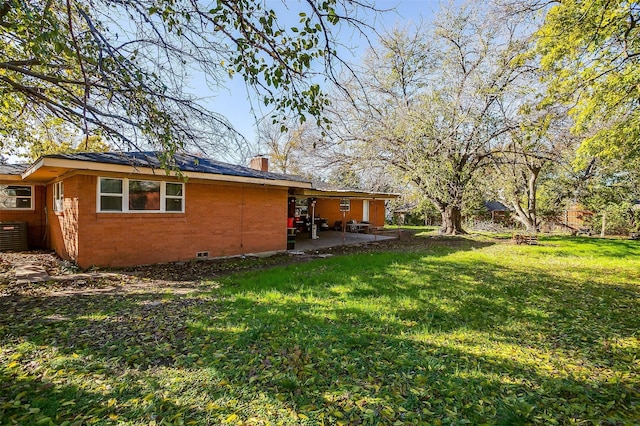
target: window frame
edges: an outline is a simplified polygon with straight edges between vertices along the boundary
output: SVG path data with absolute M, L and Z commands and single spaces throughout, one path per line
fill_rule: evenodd
M 340 201 L 340 211 L 346 212 L 350 212 L 351 200 L 350 198 L 341 198 Z
M 99 176 L 97 180 L 97 190 L 96 213 L 111 213 L 152 214 L 164 213 L 175 214 L 185 214 L 185 186 L 184 182 L 172 182 L 150 179 L 146 179 L 141 177 L 129 178 L 112 177 L 104 176 Z M 129 208 L 129 181 L 143 181 L 156 182 L 160 183 L 160 210 L 141 210 Z M 105 193 L 101 192 L 101 183 L 103 179 L 118 180 L 122 182 L 122 193 Z M 101 200 L 103 196 L 122 197 L 122 210 L 103 210 Z M 172 184 L 181 185 L 182 196 L 167 196 L 166 191 L 166 187 L 167 183 Z M 181 210 L 166 210 L 166 202 L 167 198 L 172 199 L 181 199 Z
M 64 211 L 64 185 L 63 181 L 58 181 L 53 184 L 53 205 L 52 210 L 56 212 L 60 212 Z
M 185 187 L 184 183 L 180 182 L 164 182 L 161 186 L 161 205 L 165 210 L 165 212 L 174 213 L 184 213 L 185 207 Z M 167 204 L 167 200 L 174 200 L 179 198 L 181 201 L 181 211 L 173 210 L 166 210 Z M 178 195 L 167 195 L 167 184 L 178 185 L 182 186 L 180 191 L 181 195 L 177 196 Z
M 97 212 L 104 213 L 119 213 L 126 212 L 125 208 L 128 208 L 128 204 L 125 204 L 125 202 L 128 198 L 128 186 L 125 186 L 125 179 L 121 178 L 105 177 L 99 177 L 97 183 L 97 201 L 96 208 Z M 103 179 L 118 180 L 122 182 L 122 191 L 119 193 L 110 193 L 101 191 L 101 183 Z M 121 210 L 103 210 L 102 207 L 101 198 L 104 197 L 119 197 L 122 201 L 121 206 Z
M 4 205 L 0 203 L 0 210 L 11 211 L 22 211 L 35 210 L 35 189 L 34 185 L 16 184 L 7 183 L 5 184 L 0 184 L 0 188 L 5 187 L 21 187 L 30 188 L 30 196 L 6 196 L 0 195 L 0 197 L 5 198 L 16 198 L 14 199 L 23 198 L 28 198 L 30 201 L 30 207 L 4 207 Z
M 163 212 L 162 208 L 163 192 L 163 187 L 165 187 L 165 183 L 161 181 L 144 179 L 127 179 L 127 193 L 128 199 L 126 200 L 127 204 L 127 208 L 129 212 Z M 142 183 L 147 182 L 158 183 L 158 190 L 153 192 L 158 194 L 158 203 L 159 209 L 139 209 L 131 208 L 131 188 L 130 186 L 132 182 L 140 182 Z

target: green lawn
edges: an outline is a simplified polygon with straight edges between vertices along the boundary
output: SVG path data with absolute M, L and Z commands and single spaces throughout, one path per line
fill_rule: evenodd
M 238 274 L 204 284 L 202 291 L 184 295 L 149 291 L 126 295 L 26 296 L 0 299 L 0 420 L 5 424 L 441 424 L 583 424 L 630 425 L 640 423 L 640 242 L 583 238 L 541 238 L 541 246 L 517 246 L 484 239 L 477 240 L 440 239 L 418 251 L 339 256 L 263 271 Z

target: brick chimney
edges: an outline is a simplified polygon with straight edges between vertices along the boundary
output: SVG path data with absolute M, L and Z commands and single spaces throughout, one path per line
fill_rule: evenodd
M 255 157 L 251 159 L 250 165 L 249 167 L 256 170 L 266 172 L 270 171 L 269 170 L 269 159 L 266 157 L 258 156 L 260 157 Z

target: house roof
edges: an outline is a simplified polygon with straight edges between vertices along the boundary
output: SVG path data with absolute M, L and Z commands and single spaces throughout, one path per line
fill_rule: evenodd
M 15 175 L 17 176 L 22 174 L 29 166 L 29 164 L 0 164 L 0 175 Z
M 295 176 L 260 171 L 247 167 L 221 162 L 207 158 L 183 153 L 177 153 L 172 157 L 175 162 L 175 166 L 183 172 L 194 172 L 264 179 L 285 180 L 290 180 L 304 182 L 305 180 L 299 177 Z M 157 152 L 147 151 L 149 152 L 116 152 L 94 153 L 56 154 L 44 156 L 47 158 L 52 158 L 94 162 L 107 164 L 122 165 L 130 165 L 136 167 L 142 167 L 160 169 L 161 165 Z
M 373 191 L 367 191 L 359 189 L 341 187 L 323 182 L 316 182 L 318 181 L 312 183 L 312 188 L 308 188 L 296 190 L 295 195 L 313 198 L 352 198 L 375 199 L 393 199 L 399 197 L 399 194 Z
M 164 174 L 157 152 L 121 152 L 57 154 L 43 156 L 22 173 L 22 178 L 37 181 L 48 181 L 67 172 L 75 170 L 89 170 L 101 172 L 108 172 L 146 174 L 155 175 Z M 311 183 L 300 177 L 260 171 L 246 167 L 225 163 L 189 154 L 178 153 L 173 156 L 173 164 L 185 177 L 212 180 L 230 181 L 311 188 Z M 168 175 L 176 175 L 172 172 Z
M 486 208 L 490 211 L 510 211 L 509 207 L 498 201 L 485 201 L 484 204 Z
M 0 175 L 5 175 L 5 179 L 18 180 L 22 179 L 32 182 L 48 182 L 70 172 L 81 170 L 96 173 L 111 173 L 161 175 L 166 174 L 155 151 L 146 152 L 121 152 L 54 154 L 43 156 L 31 165 L 0 165 Z M 191 179 L 199 179 L 263 184 L 293 188 L 295 195 L 307 197 L 330 198 L 348 198 L 385 199 L 398 198 L 398 194 L 369 191 L 350 188 L 340 188 L 323 183 L 313 183 L 302 177 L 262 171 L 183 153 L 173 155 L 173 166 L 177 167 L 183 175 Z M 169 172 L 169 176 L 175 176 L 175 172 Z

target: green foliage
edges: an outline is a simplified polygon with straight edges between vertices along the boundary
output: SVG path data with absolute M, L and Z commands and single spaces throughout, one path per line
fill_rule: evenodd
M 108 152 L 111 148 L 100 136 L 96 134 L 85 137 L 82 141 L 78 141 L 74 129 L 71 128 L 59 118 L 50 119 L 48 125 L 40 130 L 35 128 L 32 133 L 38 135 L 29 147 L 28 157 L 30 161 L 34 161 L 44 155 L 62 153 L 95 152 Z
M 231 276 L 176 293 L 139 287 L 131 292 L 86 292 L 74 295 L 24 295 L 0 298 L 0 417 L 5 424 L 395 424 L 633 424 L 640 415 L 638 351 L 640 277 L 637 265 L 640 245 L 635 241 L 576 238 L 541 238 L 541 246 L 516 246 L 489 239 L 426 238 L 419 251 L 351 255 Z
M 558 184 L 560 179 L 557 174 L 545 177 L 541 182 L 537 193 L 537 209 L 538 216 L 543 220 L 553 220 L 561 217 L 566 209 L 567 200 L 562 197 L 563 188 Z
M 362 184 L 361 179 L 356 170 L 348 165 L 339 165 L 336 169 L 332 171 L 328 178 L 328 183 L 335 185 L 339 187 L 348 188 L 362 188 Z
M 574 106 L 572 112 L 576 120 L 575 132 L 587 136 L 583 146 L 585 153 L 606 157 L 637 157 L 640 153 L 640 110 L 637 103 L 640 96 L 640 9 L 637 3 L 624 0 L 607 1 L 597 0 L 572 0 L 559 2 L 549 9 L 544 24 L 537 34 L 537 52 L 541 57 L 541 64 L 546 73 L 546 80 L 549 84 L 549 101 L 560 99 Z
M 311 78 L 322 63 L 330 70 L 337 59 L 331 29 L 338 23 L 361 25 L 357 20 L 357 11 L 369 7 L 363 3 L 354 4 L 349 0 L 308 1 L 299 3 L 299 23 L 288 26 L 266 2 L 249 0 L 220 0 L 207 7 L 199 2 L 164 0 L 136 0 L 124 2 L 71 0 L 67 2 L 2 0 L 0 4 L 0 99 L 0 142 L 4 152 L 34 143 L 38 136 L 32 131 L 54 116 L 90 134 L 98 130 L 106 140 L 119 144 L 121 149 L 140 149 L 142 145 L 149 145 L 170 155 L 180 149 L 211 144 L 219 152 L 231 150 L 231 141 L 237 137 L 222 114 L 210 111 L 193 95 L 188 95 L 189 75 L 203 74 L 214 90 L 219 90 L 227 79 L 237 75 L 259 94 L 266 105 L 273 106 L 279 112 L 288 112 L 303 121 L 308 115 L 319 121 L 327 100 L 320 88 Z
M 598 209 L 596 214 L 592 221 L 592 229 L 596 232 L 602 231 L 602 223 L 605 222 L 605 235 L 620 235 L 625 236 L 632 232 L 639 232 L 638 226 L 640 223 L 640 212 L 634 209 L 635 205 L 629 202 L 623 202 L 619 204 L 611 203 L 602 206 Z
M 601 164 L 590 178 L 580 189 L 579 200 L 590 210 L 596 213 L 593 226 L 595 231 L 601 230 L 603 215 L 605 219 L 605 232 L 609 234 L 625 235 L 638 230 L 639 222 L 638 212 L 634 207 L 640 198 L 640 157 L 628 160 L 611 159 Z

